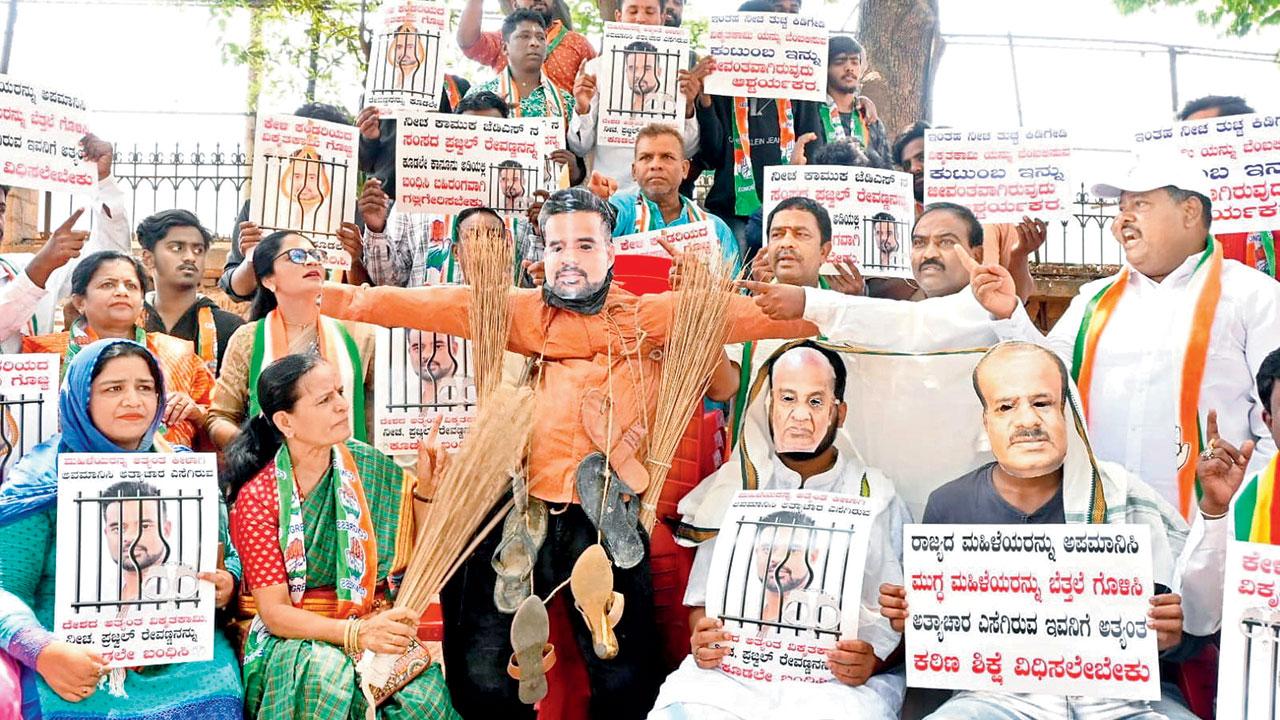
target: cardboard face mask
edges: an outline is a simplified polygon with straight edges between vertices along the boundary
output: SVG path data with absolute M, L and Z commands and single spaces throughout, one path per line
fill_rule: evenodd
M 779 454 L 816 452 L 832 437 L 838 404 L 835 394 L 835 379 L 830 364 L 822 354 L 811 348 L 800 347 L 787 352 L 777 359 L 773 367 L 771 388 L 770 423 L 775 452 Z
M 543 227 L 545 241 L 544 264 L 547 291 L 564 300 L 579 300 L 599 292 L 606 285 L 613 262 L 613 251 L 610 237 L 605 233 L 599 215 L 589 212 L 559 213 L 548 218 Z

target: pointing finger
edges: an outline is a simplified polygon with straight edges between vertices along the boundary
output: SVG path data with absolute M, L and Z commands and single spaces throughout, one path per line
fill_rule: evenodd
M 953 253 L 965 269 L 971 275 L 979 268 L 979 264 L 966 249 L 957 243 L 950 246 Z M 984 264 L 992 264 L 985 261 L 986 246 L 984 242 Z
M 1207 436 L 1209 440 L 1209 444 L 1211 448 L 1216 446 L 1217 442 L 1221 439 L 1220 436 L 1216 410 L 1210 410 L 1207 417 Z
M 745 289 L 755 295 L 759 295 L 766 294 L 772 288 L 772 284 L 751 280 L 739 280 L 735 282 L 736 288 Z
M 679 259 L 683 254 L 673 246 L 669 241 L 664 238 L 659 237 L 657 240 L 658 244 L 674 259 Z
M 79 208 L 72 213 L 55 231 L 55 234 L 61 232 L 65 232 L 71 229 L 83 214 L 85 208 Z

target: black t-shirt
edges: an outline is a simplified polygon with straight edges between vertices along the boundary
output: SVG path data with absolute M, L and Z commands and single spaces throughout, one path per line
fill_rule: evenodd
M 202 307 L 211 307 L 217 338 L 216 359 L 219 372 L 227 345 L 232 335 L 245 321 L 238 315 L 221 309 L 210 299 L 200 295 L 196 301 L 172 328 L 165 328 L 163 321 L 150 303 L 145 303 L 145 331 L 150 332 L 159 332 L 190 341 L 195 345 L 198 353 L 199 314 L 198 309 Z
M 1024 513 L 1011 505 L 1000 496 L 993 483 L 993 474 L 995 462 L 983 466 L 934 490 L 929 496 L 922 521 L 926 524 L 1059 524 L 1066 523 L 1061 484 L 1055 495 L 1043 506 L 1030 514 Z

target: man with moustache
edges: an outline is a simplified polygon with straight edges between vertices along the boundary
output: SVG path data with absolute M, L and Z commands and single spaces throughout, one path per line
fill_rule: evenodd
M 545 29 L 546 60 L 544 69 L 548 78 L 557 87 L 567 92 L 573 88 L 575 76 L 584 60 L 596 57 L 596 52 L 586 37 L 570 29 L 561 18 L 555 16 L 552 0 L 514 0 L 513 10 L 528 10 L 538 14 Z M 505 40 L 500 32 L 481 32 L 484 0 L 467 0 L 459 19 L 456 37 L 459 45 L 466 57 L 501 73 L 507 66 L 509 59 Z
M 663 24 L 668 27 L 681 27 L 682 23 L 684 4 L 684 0 L 665 0 L 663 7 Z
M 845 140 L 855 143 L 869 156 L 873 167 L 891 169 L 891 151 L 883 122 L 879 120 L 874 103 L 869 98 L 859 95 L 865 61 L 865 50 L 853 37 L 833 34 L 828 45 L 828 77 L 827 90 L 829 97 L 821 117 L 823 129 L 822 140 L 827 143 Z
M 216 377 L 230 337 L 244 321 L 240 316 L 224 310 L 199 291 L 204 278 L 212 236 L 195 215 L 185 210 L 176 209 L 159 212 L 139 222 L 136 235 L 142 248 L 142 263 L 151 272 L 155 290 L 147 294 L 144 303 L 146 332 L 159 332 L 191 341 L 197 353 Z

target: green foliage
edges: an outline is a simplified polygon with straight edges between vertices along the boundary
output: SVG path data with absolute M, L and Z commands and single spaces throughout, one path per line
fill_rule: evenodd
M 1199 21 L 1204 24 L 1223 29 L 1229 35 L 1242 36 L 1250 32 L 1267 26 L 1280 25 L 1280 0 L 1210 0 L 1206 3 L 1202 0 L 1114 0 L 1117 7 L 1125 14 L 1133 13 L 1144 9 L 1167 5 L 1172 6 L 1196 6 Z

